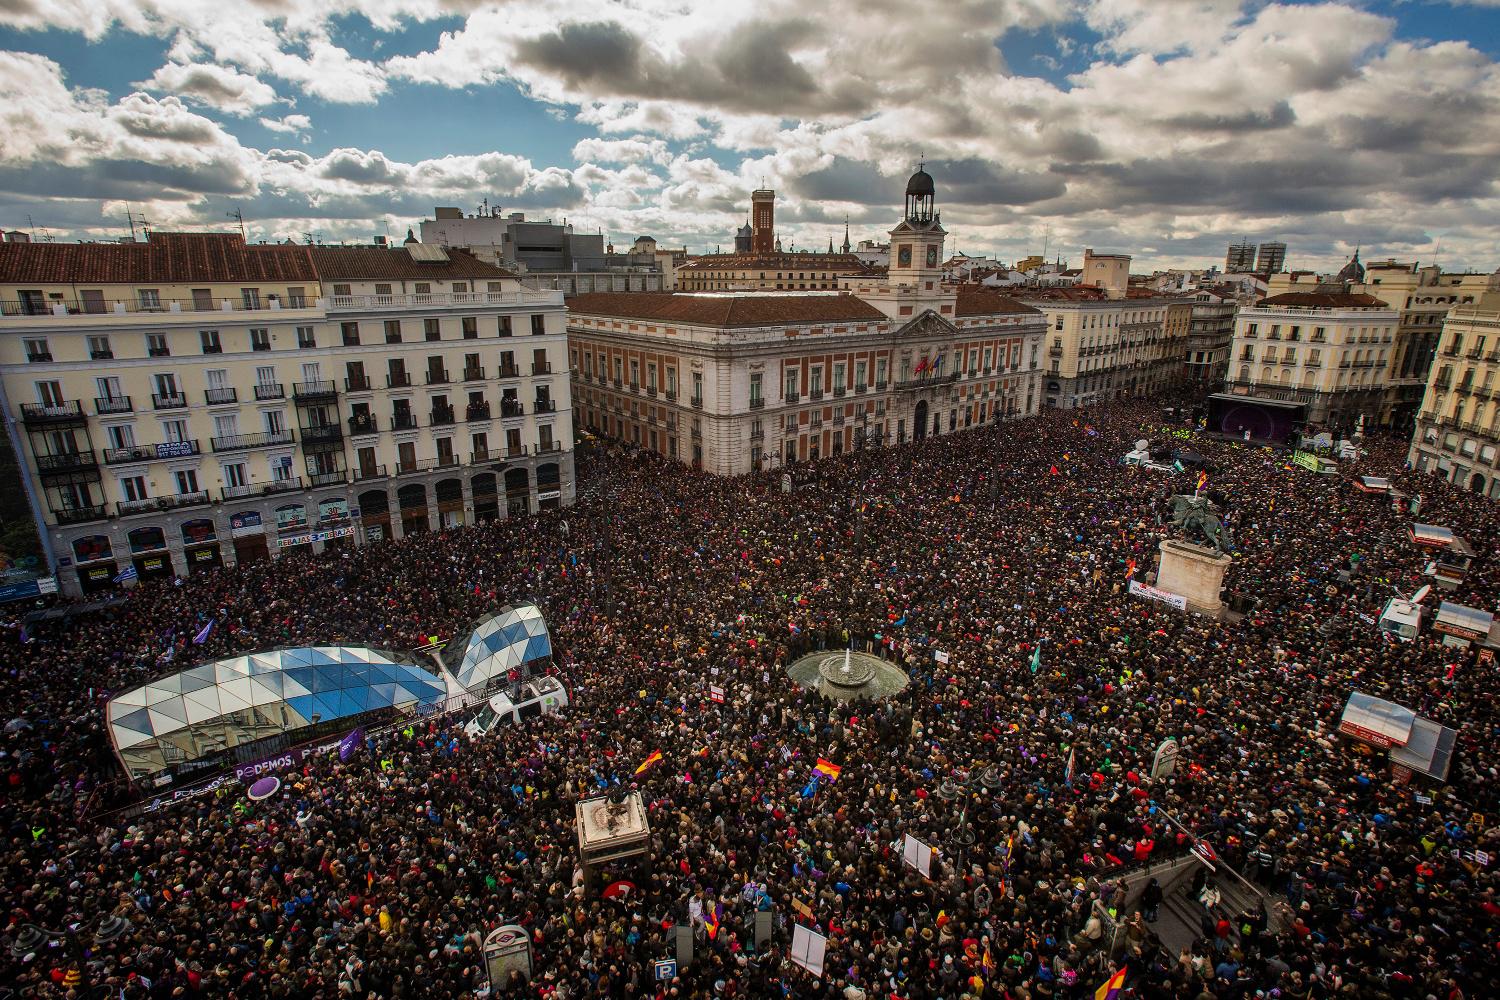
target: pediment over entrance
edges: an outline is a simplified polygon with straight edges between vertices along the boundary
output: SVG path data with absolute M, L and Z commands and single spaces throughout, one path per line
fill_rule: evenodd
M 932 340 L 950 339 L 958 333 L 957 328 L 951 323 L 929 309 L 914 318 L 895 332 L 896 340 L 915 340 L 919 339 Z

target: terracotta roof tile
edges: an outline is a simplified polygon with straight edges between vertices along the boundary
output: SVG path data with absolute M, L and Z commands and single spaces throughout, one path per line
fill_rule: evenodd
M 766 254 L 720 254 L 699 256 L 680 266 L 677 270 L 774 269 L 811 269 L 815 270 L 846 269 L 851 273 L 865 273 L 868 269 L 856 254 L 798 253 L 783 252 Z
M 1314 307 L 1329 308 L 1390 308 L 1382 300 L 1370 295 L 1361 293 L 1309 292 L 1288 292 L 1258 300 L 1257 305 Z
M 470 278 L 495 280 L 515 276 L 510 271 L 481 261 L 466 251 L 446 247 L 448 261 L 414 261 L 403 246 L 386 248 L 369 246 L 314 246 L 307 249 L 322 281 L 326 282 L 341 281 L 423 279 L 453 280 Z
M 957 296 L 954 315 L 965 316 L 999 314 L 1040 314 L 1040 310 L 1025 304 L 1007 295 L 979 286 L 966 284 L 957 286 Z
M 628 319 L 668 321 L 707 326 L 730 327 L 785 325 L 826 322 L 884 320 L 886 316 L 873 306 L 851 295 L 820 295 L 700 296 L 659 292 L 601 292 L 576 295 L 566 298 L 569 313 Z
M 87 243 L 0 243 L 0 283 L 141 284 L 211 283 L 316 282 L 318 278 L 306 246 L 278 244 L 247 245 L 238 233 L 156 233 L 143 243 L 123 244 Z

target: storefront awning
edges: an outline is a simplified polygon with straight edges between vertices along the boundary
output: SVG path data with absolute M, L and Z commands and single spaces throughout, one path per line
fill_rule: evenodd
M 1441 526 L 1427 524 L 1413 523 L 1410 530 L 1411 540 L 1417 544 L 1436 547 L 1445 547 L 1451 544 L 1455 537 L 1451 529 Z
M 1494 615 L 1487 611 L 1449 602 L 1441 602 L 1438 612 L 1434 620 L 1434 630 L 1472 640 L 1482 640 L 1487 637 L 1494 622 Z

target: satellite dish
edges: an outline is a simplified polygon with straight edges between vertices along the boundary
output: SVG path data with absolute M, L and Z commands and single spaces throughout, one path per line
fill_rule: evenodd
M 1135 450 L 1138 452 L 1144 452 L 1148 450 L 1149 446 L 1149 441 L 1146 439 L 1140 439 L 1135 442 Z
M 1412 603 L 1421 603 L 1431 592 L 1431 585 L 1424 585 L 1411 598 Z

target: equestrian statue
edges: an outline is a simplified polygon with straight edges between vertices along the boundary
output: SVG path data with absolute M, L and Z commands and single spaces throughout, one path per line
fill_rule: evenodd
M 1228 529 L 1220 520 L 1212 504 L 1207 497 L 1192 495 L 1173 495 L 1171 499 L 1172 525 L 1180 530 L 1183 542 L 1209 545 L 1221 553 L 1227 553 L 1232 543 Z

